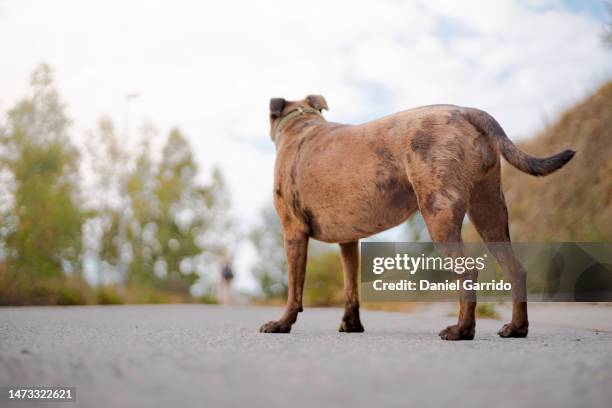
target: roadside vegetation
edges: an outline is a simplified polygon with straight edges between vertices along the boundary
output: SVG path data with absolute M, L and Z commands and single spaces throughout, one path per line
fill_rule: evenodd
M 0 126 L 0 305 L 154 303 L 214 300 L 211 294 L 215 276 L 227 252 L 227 245 L 233 232 L 231 220 L 228 215 L 229 199 L 221 172 L 214 169 L 206 184 L 200 182 L 198 167 L 188 140 L 178 128 L 161 138 L 152 124 L 146 122 L 135 137 L 136 146 L 126 143 L 127 134 L 118 132 L 112 120 L 102 115 L 97 127 L 79 139 L 87 141 L 78 147 L 65 106 L 54 82 L 52 69 L 43 63 L 33 71 L 28 94 L 7 112 Z M 190 293 L 195 284 L 200 287 L 197 296 Z

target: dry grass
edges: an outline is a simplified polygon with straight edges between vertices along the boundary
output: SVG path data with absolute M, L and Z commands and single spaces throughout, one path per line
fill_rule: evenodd
M 0 306 L 43 305 L 83 305 L 100 304 L 104 305 L 117 304 L 190 303 L 199 301 L 186 294 L 174 293 L 145 287 L 131 286 L 121 289 L 114 285 L 108 286 L 90 287 L 84 280 L 72 277 L 27 279 L 23 278 L 17 279 L 5 272 L 0 263 Z

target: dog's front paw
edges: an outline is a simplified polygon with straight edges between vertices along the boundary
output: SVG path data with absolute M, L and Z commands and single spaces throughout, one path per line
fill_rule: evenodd
M 289 325 L 281 321 L 270 321 L 260 327 L 260 332 L 263 333 L 289 333 L 291 329 L 291 325 Z
M 527 336 L 528 332 L 528 326 L 518 326 L 511 323 L 507 323 L 498 331 L 498 335 L 503 338 L 523 338 Z
M 439 335 L 443 340 L 449 340 L 453 341 L 460 340 L 473 340 L 475 333 L 475 327 L 468 327 L 456 325 L 452 325 L 454 326 L 449 326 L 445 329 L 440 332 Z
M 339 328 L 339 332 L 354 333 L 359 333 L 364 332 L 364 328 L 361 323 L 360 321 L 355 322 L 351 322 L 344 320 L 343 320 Z

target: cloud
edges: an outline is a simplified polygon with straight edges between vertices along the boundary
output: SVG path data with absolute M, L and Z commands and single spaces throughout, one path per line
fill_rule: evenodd
M 260 208 L 270 203 L 274 149 L 268 137 L 267 106 L 269 97 L 301 98 L 310 93 L 323 93 L 330 104 L 329 120 L 357 123 L 398 110 L 429 103 L 450 103 L 480 107 L 492 113 L 515 140 L 529 135 L 543 126 L 542 117 L 554 118 L 563 107 L 570 106 L 611 76 L 612 53 L 601 46 L 601 22 L 589 7 L 570 2 L 549 0 L 474 2 L 443 0 L 405 2 L 387 1 L 366 2 L 352 1 L 267 2 L 233 1 L 210 3 L 191 1 L 117 1 L 93 2 L 59 0 L 53 1 L 13 1 L 4 2 L 0 14 L 0 47 L 3 51 L 3 62 L 0 66 L 0 108 L 7 109 L 24 93 L 31 69 L 42 60 L 55 67 L 61 91 L 73 117 L 75 135 L 83 139 L 102 113 L 112 116 L 120 127 L 125 118 L 125 95 L 136 90 L 143 96 L 131 104 L 130 122 L 134 128 L 145 119 L 152 119 L 163 133 L 178 124 L 191 140 L 201 167 L 208 171 L 214 164 L 223 168 L 231 188 L 234 212 L 246 229 L 255 222 Z

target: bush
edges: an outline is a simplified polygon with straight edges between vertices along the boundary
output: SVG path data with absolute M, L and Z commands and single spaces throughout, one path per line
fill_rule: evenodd
M 495 305 L 491 303 L 481 303 L 477 305 L 476 310 L 476 316 L 480 318 L 499 319 L 500 319 L 500 315 L 499 314 L 495 308 Z
M 199 303 L 208 304 L 219 304 L 219 302 L 217 298 L 213 293 L 209 292 L 208 292 L 196 299 Z
M 327 252 L 308 260 L 303 298 L 305 306 L 328 306 L 339 305 L 343 303 L 343 275 L 341 267 L 341 262 L 339 253 L 335 252 Z
M 95 300 L 89 287 L 82 279 L 69 277 L 64 277 L 42 278 L 32 279 L 26 276 L 13 275 L 8 273 L 2 268 L 0 268 L 0 305 L 10 306 L 29 305 L 80 305 L 93 303 Z
M 177 293 L 169 291 L 164 291 L 150 287 L 143 286 L 129 285 L 124 289 L 124 302 L 130 304 L 154 304 L 177 303 L 189 303 L 194 300 L 189 295 L 182 293 Z
M 89 288 L 84 284 L 79 284 L 77 285 L 63 285 L 59 287 L 56 293 L 54 293 L 54 304 L 61 305 L 82 305 L 90 303 L 87 298 L 91 298 L 91 292 Z
M 123 298 L 115 286 L 102 286 L 96 289 L 96 304 L 106 305 L 123 304 L 124 302 Z
M 80 305 L 95 304 L 108 305 L 128 303 L 145 304 L 178 303 L 189 303 L 196 300 L 187 294 L 161 290 L 150 287 L 131 285 L 127 286 L 122 292 L 115 286 L 104 286 L 92 288 L 82 279 L 74 277 L 66 277 L 32 278 L 26 275 L 12 274 L 8 273 L 0 262 L 0 306 L 45 305 Z M 206 298 L 206 302 L 214 302 L 213 298 Z

